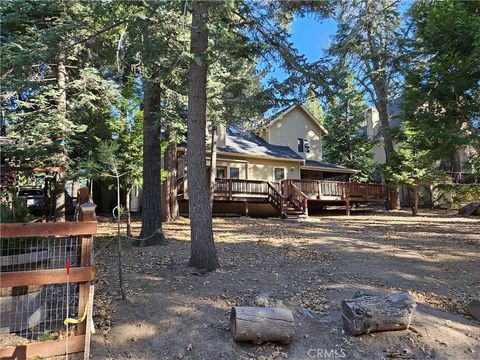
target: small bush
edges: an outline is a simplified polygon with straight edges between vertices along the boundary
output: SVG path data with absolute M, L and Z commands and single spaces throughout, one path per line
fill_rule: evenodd
M 434 204 L 438 206 L 447 206 L 450 208 L 458 208 L 463 206 L 471 202 L 476 201 L 480 201 L 480 184 L 438 184 L 433 187 Z

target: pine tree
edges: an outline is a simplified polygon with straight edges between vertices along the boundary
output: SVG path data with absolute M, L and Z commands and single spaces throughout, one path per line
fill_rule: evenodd
M 190 64 L 189 74 L 188 127 L 188 138 L 187 142 L 189 147 L 187 151 L 189 176 L 196 181 L 190 182 L 189 191 L 189 206 L 191 237 L 191 254 L 189 265 L 211 271 L 219 267 L 219 264 L 213 238 L 212 221 L 210 203 L 207 190 L 208 186 L 207 178 L 205 137 L 206 129 L 207 87 L 207 60 L 206 55 L 208 44 L 208 7 L 205 1 L 194 0 L 192 4 L 191 51 L 193 58 Z
M 394 0 L 381 0 L 377 1 L 361 0 L 339 1 L 338 30 L 330 50 L 331 54 L 346 59 L 351 70 L 355 72 L 355 79 L 369 96 L 378 111 L 387 163 L 391 160 L 394 154 L 393 136 L 391 128 L 389 110 L 389 102 L 398 95 L 396 83 L 398 75 L 399 63 L 402 57 L 399 31 L 400 27 L 400 16 L 398 10 L 398 2 Z M 398 194 L 395 188 L 390 193 L 390 207 L 395 208 L 399 207 Z
M 364 130 L 366 105 L 363 94 L 355 87 L 353 73 L 348 71 L 344 66 L 338 65 L 333 68 L 335 81 L 335 85 L 331 90 L 328 100 L 324 123 L 325 126 L 329 132 L 324 139 L 324 157 L 327 161 L 360 170 L 360 173 L 354 175 L 354 179 L 358 181 L 370 181 L 375 168 L 371 153 L 372 143 L 367 137 Z
M 456 173 L 461 172 L 460 150 L 468 145 L 478 150 L 469 160 L 473 166 L 480 156 L 480 127 L 477 122 L 480 115 L 480 46 L 478 35 L 480 31 L 480 4 L 476 2 L 452 1 L 444 1 L 430 4 L 419 2 L 413 5 L 410 10 L 412 35 L 410 45 L 411 52 L 407 65 L 406 84 L 403 99 L 403 109 L 408 128 L 409 141 L 420 151 L 425 151 L 431 160 L 446 160 L 450 165 L 449 170 Z

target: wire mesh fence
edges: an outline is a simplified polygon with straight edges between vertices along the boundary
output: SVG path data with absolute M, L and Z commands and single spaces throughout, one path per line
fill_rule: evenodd
M 29 285 L 5 287 L 0 283 L 0 341 L 2 335 L 13 334 L 27 340 L 51 340 L 65 337 L 66 328 L 63 321 L 68 317 L 73 318 L 78 317 L 79 297 L 79 284 L 70 282 L 65 268 L 68 259 L 72 268 L 80 267 L 81 261 L 81 240 L 76 236 L 61 237 L 0 238 L 0 270 L 2 274 L 18 272 L 57 269 L 65 269 L 65 279 L 60 279 L 59 284 L 39 285 Z M 70 331 L 74 331 L 73 326 Z

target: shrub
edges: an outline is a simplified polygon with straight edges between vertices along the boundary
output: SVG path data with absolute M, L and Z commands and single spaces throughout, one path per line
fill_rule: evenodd
M 445 205 L 451 208 L 458 208 L 467 204 L 474 201 L 480 201 L 480 184 L 438 184 L 433 187 L 432 193 L 434 205 L 439 206 Z

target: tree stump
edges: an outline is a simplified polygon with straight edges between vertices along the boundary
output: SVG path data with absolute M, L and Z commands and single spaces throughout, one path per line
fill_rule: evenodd
M 292 313 L 289 309 L 279 308 L 255 307 L 232 307 L 230 318 L 230 327 L 234 341 L 251 341 L 257 344 L 268 341 L 279 341 L 285 344 L 290 343 L 293 338 L 294 332 L 294 322 Z
M 343 320 L 344 329 L 355 336 L 375 332 L 399 330 L 408 329 L 416 307 L 416 303 L 410 294 L 406 292 L 395 293 L 388 296 L 381 296 L 359 295 L 350 300 L 342 300 Z

